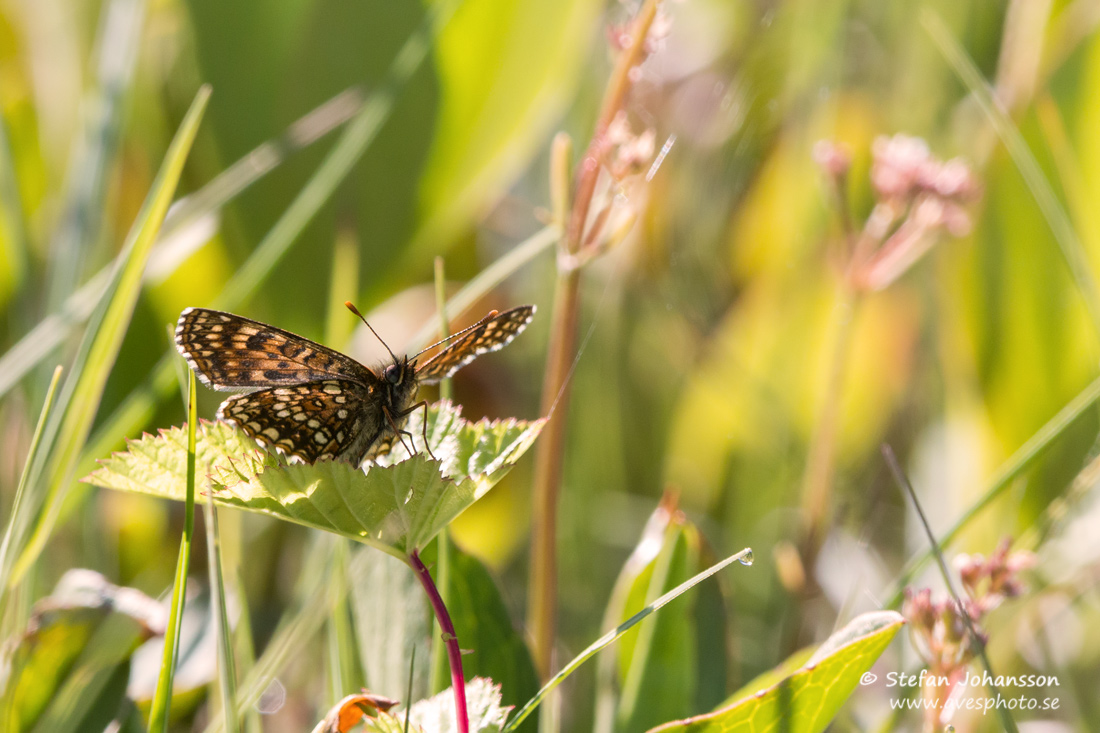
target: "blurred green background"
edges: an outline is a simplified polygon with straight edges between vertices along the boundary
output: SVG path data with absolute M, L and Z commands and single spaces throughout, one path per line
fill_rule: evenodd
M 730 691 L 852 615 L 885 602 L 902 564 L 928 544 L 878 453 L 887 441 L 903 459 L 936 531 L 944 531 L 975 503 L 1004 461 L 1097 375 L 1098 329 L 1062 252 L 1068 242 L 1083 249 L 1089 278 L 1100 274 L 1100 13 L 1086 0 L 893 3 L 833 0 L 666 2 L 669 32 L 637 74 L 628 106 L 635 127 L 675 141 L 656 174 L 623 192 L 641 216 L 628 239 L 583 272 L 580 352 L 573 378 L 560 525 L 560 657 L 567 660 L 601 632 L 609 590 L 663 492 L 671 490 L 719 557 L 751 545 L 758 563 L 722 580 L 727 599 Z M 396 351 L 435 316 L 431 261 L 443 254 L 452 291 L 543 226 L 548 206 L 548 142 L 559 129 L 586 145 L 613 59 L 607 31 L 629 19 L 632 5 L 588 0 L 463 0 L 451 16 L 446 3 L 340 0 L 228 3 L 217 0 L 0 0 L 0 350 L 7 354 L 115 257 L 184 112 L 202 82 L 214 91 L 179 192 L 193 195 L 233 165 L 275 167 L 222 207 L 200 207 L 157 245 L 138 306 L 98 412 L 99 429 L 172 347 L 168 332 L 183 307 L 214 304 L 304 187 L 361 101 L 391 97 L 380 132 L 352 171 L 254 290 L 239 291 L 235 311 L 338 347 L 367 362 L 382 355 L 339 304 L 353 299 Z M 943 240 L 901 279 L 855 308 L 839 414 L 831 520 L 813 574 L 821 592 L 806 603 L 780 582 L 772 548 L 799 541 L 800 499 L 809 445 L 825 398 L 838 307 L 838 268 L 829 255 L 842 231 L 829 189 L 810 152 L 818 139 L 840 140 L 854 156 L 848 191 L 857 223 L 871 211 L 870 148 L 875 137 L 900 132 L 925 138 L 936 157 L 967 159 L 983 189 L 968 237 Z M 1100 685 L 1097 584 L 1096 496 L 1089 484 L 1068 505 L 1068 519 L 1048 530 L 1049 509 L 1095 452 L 1098 417 L 1092 409 L 1061 432 L 1050 451 L 968 528 L 956 550 L 990 553 L 1000 537 L 1043 531 L 1032 592 L 1000 609 L 989 622 L 996 660 L 1007 669 L 1063 674 L 1065 731 L 1100 725 L 1100 710 L 1080 692 Z M 81 487 L 71 490 L 59 525 L 35 570 L 33 597 L 47 593 L 65 569 L 86 566 L 157 597 L 171 583 L 182 507 Z M 458 319 L 464 324 L 491 308 L 536 302 L 539 318 L 511 347 L 462 371 L 454 388 L 468 415 L 537 417 L 556 269 L 548 249 Z M 528 460 L 453 525 L 454 541 L 494 570 L 516 624 L 524 617 L 532 461 Z M 226 520 L 261 647 L 290 597 L 309 532 L 249 515 Z M 81 318 L 25 373 L 0 363 L 7 384 L 0 405 L 0 501 L 9 507 L 53 365 L 73 358 Z M 943 26 L 988 80 L 1038 165 L 1023 172 L 931 29 Z M 385 74 L 411 34 L 439 10 L 447 14 L 423 64 L 392 89 Z M 594 670 L 584 669 L 567 686 L 566 730 L 591 728 Z M 290 701 L 271 730 L 303 730 L 322 706 L 290 682 Z M 842 717 L 842 729 L 867 729 L 885 712 L 869 691 Z M 144 430 L 183 422 L 179 392 L 159 401 Z M 131 436 L 92 430 L 105 453 Z M 1047 646 L 1028 655 L 1020 645 L 1043 627 Z M 204 392 L 199 414 L 212 418 L 220 397 Z M 891 670 L 915 659 L 900 643 Z

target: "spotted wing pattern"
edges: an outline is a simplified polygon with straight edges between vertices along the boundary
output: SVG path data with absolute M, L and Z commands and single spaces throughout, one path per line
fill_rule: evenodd
M 230 397 L 222 404 L 217 417 L 235 423 L 250 436 L 262 444 L 311 463 L 324 459 L 342 458 L 358 466 L 383 432 L 389 432 L 378 400 L 372 398 L 373 387 L 345 380 L 333 379 L 286 387 L 278 387 Z
M 216 390 L 230 390 L 302 384 L 307 382 L 328 379 L 348 379 L 368 385 L 377 382 L 377 377 L 365 367 L 349 357 L 290 332 L 236 315 L 203 308 L 187 308 L 182 312 L 175 331 L 176 345 L 204 384 Z
M 503 312 L 482 321 L 464 333 L 459 334 L 442 349 L 419 367 L 417 371 L 417 378 L 422 383 L 433 383 L 450 376 L 482 354 L 498 350 L 509 343 L 522 331 L 532 319 L 536 309 L 534 305 L 524 305 Z

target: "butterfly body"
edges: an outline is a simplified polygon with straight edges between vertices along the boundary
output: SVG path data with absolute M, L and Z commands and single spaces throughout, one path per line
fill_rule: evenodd
M 417 358 L 397 357 L 372 369 L 347 356 L 292 333 L 236 315 L 203 308 L 187 308 L 181 314 L 175 333 L 176 346 L 203 383 L 216 390 L 256 390 L 229 397 L 219 408 L 218 417 L 234 423 L 260 443 L 307 462 L 337 458 L 358 465 L 365 459 L 386 453 L 401 437 L 409 414 L 421 404 L 413 405 L 420 384 L 446 378 L 481 354 L 501 348 L 526 327 L 534 312 L 534 306 L 521 306 L 501 314 L 494 313 L 457 335 L 441 350 L 418 366 Z

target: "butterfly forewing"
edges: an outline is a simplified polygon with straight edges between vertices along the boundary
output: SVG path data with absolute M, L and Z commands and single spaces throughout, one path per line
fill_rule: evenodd
M 325 380 L 301 385 L 268 389 L 231 397 L 219 408 L 218 417 L 233 422 L 259 442 L 311 463 L 324 458 L 344 458 L 356 464 L 361 461 L 384 426 L 380 407 L 371 397 L 371 389 L 357 383 L 344 380 Z
M 498 350 L 507 344 L 526 327 L 533 317 L 535 306 L 526 305 L 514 308 L 487 319 L 454 339 L 445 347 L 418 368 L 417 377 L 420 382 L 432 383 L 448 377 L 480 355 Z
M 373 384 L 377 379 L 368 369 L 352 359 L 321 345 L 287 331 L 232 314 L 201 308 L 187 308 L 181 315 L 175 333 L 177 347 L 204 383 L 216 390 L 227 390 L 300 384 L 322 379 L 343 378 Z
M 494 351 L 511 341 L 530 322 L 535 306 L 522 306 L 488 318 L 458 335 L 413 373 L 414 362 L 406 358 L 380 368 L 379 375 L 349 357 L 287 331 L 232 314 L 201 308 L 187 308 L 180 316 L 175 335 L 177 346 L 204 384 L 219 390 L 262 388 L 257 391 L 231 397 L 220 406 L 218 417 L 237 424 L 244 432 L 261 443 L 309 463 L 328 458 L 341 458 L 357 466 L 366 458 L 385 454 L 405 434 L 402 428 L 411 412 L 419 383 L 436 381 L 450 375 L 482 353 Z

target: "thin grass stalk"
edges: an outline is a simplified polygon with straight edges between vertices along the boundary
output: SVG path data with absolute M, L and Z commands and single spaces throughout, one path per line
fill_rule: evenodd
M 469 722 L 465 690 L 465 681 L 462 665 L 461 653 L 454 627 L 446 607 L 428 570 L 421 560 L 417 551 L 413 550 L 408 556 L 409 563 L 426 592 L 440 627 L 450 666 L 453 692 L 456 709 L 456 721 L 458 733 L 469 733 Z
M 546 367 L 542 391 L 541 413 L 549 417 L 556 408 L 559 414 L 547 424 L 538 443 L 533 493 L 533 524 L 528 596 L 528 628 L 534 639 L 533 653 L 536 669 L 543 680 L 549 676 L 556 628 L 557 582 L 556 538 L 557 532 L 557 509 L 562 476 L 569 401 L 568 376 L 576 355 L 580 272 L 576 259 L 583 243 L 588 214 L 602 165 L 609 146 L 607 132 L 613 119 L 623 107 L 631 85 L 631 71 L 643 58 L 645 42 L 657 12 L 658 0 L 646 0 L 632 24 L 630 45 L 620 53 L 608 84 L 591 140 L 580 164 L 575 189 L 559 249 L 559 263 Z
M 151 733 L 167 733 L 175 667 L 177 663 L 190 560 L 190 552 L 194 530 L 194 506 L 196 466 L 197 399 L 195 373 L 189 370 L 187 470 L 184 528 L 178 557 L 169 618 L 165 633 L 165 639 L 157 685 L 150 708 L 149 729 Z
M 481 271 L 464 285 L 457 293 L 446 301 L 446 311 L 449 318 L 457 318 L 466 312 L 474 303 L 559 240 L 561 228 L 552 224 L 540 230 L 515 246 Z M 405 350 L 413 352 L 426 345 L 439 340 L 439 323 L 438 318 L 433 317 L 411 338 Z
M 8 524 L 0 548 L 0 569 L 9 567 L 8 557 L 11 550 L 16 527 L 24 521 L 23 516 L 25 509 L 25 497 L 30 469 L 38 453 L 44 426 L 50 417 L 63 368 L 58 365 L 54 371 L 46 393 L 41 413 L 32 438 L 27 456 L 14 497 Z M 8 594 L 5 590 L 8 584 L 6 574 L 0 577 L 0 620 L 6 617 Z
M 1097 378 L 1068 403 L 1017 450 L 1009 458 L 998 471 L 983 494 L 938 541 L 942 547 L 950 546 L 970 523 L 1013 485 L 1016 480 L 1035 463 L 1072 424 L 1100 401 L 1100 378 Z M 910 560 L 899 575 L 892 595 L 884 604 L 884 608 L 897 608 L 903 600 L 903 589 L 932 556 L 930 549 Z
M 628 619 L 600 637 L 558 672 L 507 722 L 501 733 L 512 733 L 542 702 L 550 693 L 586 661 L 619 638 L 637 624 L 704 580 L 710 577 L 736 561 L 746 565 L 751 565 L 753 560 L 752 548 L 745 548 L 697 574 L 658 598 Z
M 227 610 L 224 577 L 221 556 L 221 546 L 217 510 L 213 502 L 213 494 L 208 494 L 207 501 L 204 506 L 208 553 L 208 573 L 211 589 L 211 609 L 212 621 L 216 634 L 218 650 L 218 664 L 217 668 L 222 714 L 227 733 L 239 733 L 240 729 L 236 712 L 236 664 L 232 647 L 231 632 Z
M 888 444 L 883 444 L 882 453 L 895 480 L 912 502 L 930 544 L 930 548 L 948 592 L 959 610 L 959 614 L 969 632 L 971 647 L 980 658 L 991 680 L 997 677 L 986 652 L 986 646 L 974 625 L 973 621 L 955 587 L 940 546 L 928 521 L 913 486 L 899 464 L 893 451 Z M 1018 729 L 1009 710 L 1001 705 L 996 706 L 1003 728 L 1009 733 L 1018 733 Z M 1000 690 L 994 681 L 989 681 L 988 685 L 992 697 L 1001 698 Z
M 436 541 L 437 553 L 436 568 L 438 589 L 445 605 L 449 599 L 451 565 L 450 560 L 451 552 L 448 531 L 445 527 L 438 535 Z M 446 285 L 444 260 L 442 256 L 436 256 L 434 264 L 434 278 L 436 302 L 439 319 L 440 339 L 444 339 L 451 335 L 446 304 Z M 445 689 L 448 667 L 445 645 L 442 637 L 437 635 L 432 640 L 430 662 L 431 677 L 429 686 L 433 694 Z M 452 378 L 446 378 L 440 382 L 440 397 L 444 400 L 451 400 L 453 396 Z
M 301 576 L 293 608 L 285 612 L 259 658 L 245 673 L 238 689 L 237 715 L 245 719 L 247 731 L 259 730 L 256 705 L 277 675 L 293 659 L 306 652 L 307 644 L 315 638 L 325 620 L 331 616 L 334 597 L 332 564 L 325 564 L 326 572 L 312 572 Z M 315 568 L 320 566 L 315 554 L 330 546 L 316 542 L 311 546 L 303 567 Z M 206 726 L 205 733 L 225 733 L 221 718 L 213 717 Z M 246 646 L 250 643 L 247 637 L 244 641 Z

